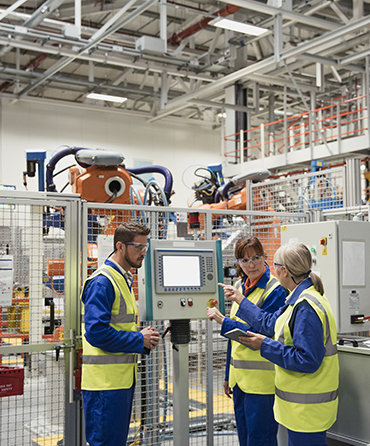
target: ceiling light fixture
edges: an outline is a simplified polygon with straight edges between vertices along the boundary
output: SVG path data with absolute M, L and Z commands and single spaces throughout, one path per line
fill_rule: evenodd
M 248 24 L 249 23 L 244 23 L 221 17 L 217 17 L 217 18 L 209 22 L 209 26 L 210 25 L 242 33 L 254 36 L 258 36 L 268 31 L 268 29 L 263 28 Z
M 222 113 L 218 113 L 217 116 L 217 117 L 222 118 L 226 118 L 227 116 L 226 112 L 220 112 Z
M 126 101 L 127 99 L 126 97 L 122 97 L 109 95 L 93 93 L 89 93 L 86 97 L 90 99 L 102 100 L 110 102 L 115 102 L 122 103 Z

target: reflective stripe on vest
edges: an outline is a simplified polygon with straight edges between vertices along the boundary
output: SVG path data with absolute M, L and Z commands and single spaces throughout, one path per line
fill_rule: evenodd
M 275 366 L 271 363 L 266 361 L 257 361 L 239 360 L 235 360 L 231 357 L 230 364 L 234 366 L 234 368 L 240 369 L 257 370 L 274 370 Z
M 231 341 L 231 354 L 230 363 L 229 384 L 231 388 L 237 384 L 240 389 L 246 393 L 261 394 L 270 395 L 274 393 L 275 377 L 275 365 L 264 358 L 262 358 L 259 350 L 252 350 L 246 346 L 236 341 Z M 246 298 L 260 308 L 265 300 L 273 291 L 279 285 L 279 281 L 275 277 L 271 276 L 264 289 L 256 287 Z M 235 302 L 231 310 L 230 318 L 249 326 L 246 322 L 235 316 L 239 306 Z M 236 288 L 241 291 L 241 280 L 236 284 Z
M 101 355 L 103 356 L 89 355 L 91 356 L 82 355 L 83 363 L 84 364 L 131 364 L 136 363 L 137 359 L 137 355 L 135 353 L 134 355 L 130 354 L 131 355 Z
M 275 337 L 284 345 L 294 347 L 290 324 L 296 308 L 303 300 L 307 301 L 319 318 L 323 331 L 323 342 L 325 349 L 324 357 L 318 369 L 312 373 L 296 372 L 276 366 L 276 384 L 275 391 L 276 395 L 274 409 L 275 418 L 278 423 L 293 431 L 310 433 L 325 431 L 331 427 L 336 419 L 338 403 L 339 369 L 336 341 L 336 327 L 334 317 L 329 303 L 325 296 L 321 296 L 312 285 L 300 296 L 294 304 L 287 306 L 276 322 L 275 329 Z
M 124 323 L 132 323 L 137 322 L 137 317 L 133 314 L 129 314 L 125 315 L 112 315 L 111 318 L 110 322 L 113 324 Z M 84 316 L 85 315 L 81 315 L 81 323 L 85 323 Z
M 256 304 L 259 308 L 260 308 L 264 300 L 264 298 L 270 290 L 274 287 L 279 284 L 279 282 L 277 278 L 273 277 L 271 277 L 265 289 L 260 298 Z
M 110 322 L 113 324 L 136 322 L 136 318 L 134 314 L 128 314 L 127 311 L 127 305 L 125 299 L 124 299 L 120 288 L 116 282 L 110 271 L 106 268 L 102 267 L 100 271 L 104 273 L 110 277 L 111 279 L 116 285 L 120 293 L 121 300 L 119 314 L 115 315 L 113 314 L 112 313 Z
M 318 306 L 325 316 L 325 329 L 326 333 L 325 350 L 325 356 L 332 356 L 337 354 L 337 345 L 332 342 L 330 331 L 330 326 L 329 319 L 324 307 L 318 299 L 313 296 L 309 294 L 304 294 L 298 299 L 305 299 L 310 300 Z M 284 324 L 281 331 L 281 332 L 277 340 L 284 345 L 285 344 L 284 333 Z
M 137 360 L 137 353 L 119 353 L 113 354 L 92 345 L 87 340 L 85 334 L 85 306 L 82 301 L 82 324 L 81 326 L 83 346 L 82 365 L 82 389 L 95 391 L 100 390 L 114 390 L 130 388 L 136 380 Z M 101 274 L 108 279 L 113 288 L 114 298 L 109 324 L 115 331 L 133 332 L 137 332 L 137 318 L 138 312 L 135 297 L 129 288 L 126 281 L 120 272 L 109 266 L 103 266 L 96 271 L 90 278 L 85 281 L 81 295 L 82 298 L 87 282 Z
M 283 391 L 275 387 L 275 392 L 278 397 L 283 400 L 288 402 L 302 404 L 316 404 L 327 403 L 335 400 L 338 396 L 338 389 L 330 392 L 312 394 L 296 393 L 291 392 Z

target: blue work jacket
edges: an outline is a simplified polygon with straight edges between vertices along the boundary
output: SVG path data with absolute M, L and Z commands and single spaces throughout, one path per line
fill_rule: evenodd
M 308 277 L 296 287 L 289 297 L 287 303 L 273 314 L 269 314 L 252 304 L 246 298 L 241 302 L 237 315 L 241 319 L 248 319 L 257 331 L 267 336 L 263 341 L 261 347 L 261 356 L 285 369 L 297 372 L 306 373 L 312 373 L 319 369 L 325 354 L 325 347 L 323 341 L 323 333 L 322 324 L 318 316 L 311 306 L 305 301 L 298 304 L 294 317 L 292 319 L 291 329 L 293 337 L 293 346 L 284 345 L 279 342 L 272 339 L 276 320 L 286 309 L 288 305 L 293 305 L 304 291 L 312 285 L 312 280 Z
M 150 351 L 144 347 L 144 336 L 139 332 L 134 332 L 118 331 L 109 325 L 111 318 L 112 307 L 115 299 L 115 293 L 112 285 L 109 279 L 102 275 L 99 275 L 93 279 L 86 285 L 82 298 L 85 308 L 84 320 L 86 332 L 85 337 L 90 344 L 107 352 L 114 353 L 135 353 L 146 354 Z M 113 261 L 105 260 L 105 265 L 110 266 L 122 274 L 122 272 Z
M 261 306 L 261 308 L 268 313 L 273 313 L 279 309 L 284 303 L 288 292 L 280 285 L 274 289 L 264 301 Z M 257 288 L 261 288 L 265 289 L 270 278 L 271 273 L 268 265 L 266 263 L 265 267 L 266 267 L 265 271 L 257 283 L 245 295 L 245 283 L 248 278 L 243 279 L 242 286 L 243 294 L 247 297 L 251 295 Z M 248 330 L 253 332 L 258 331 L 253 327 L 247 327 L 242 323 L 231 319 L 225 316 L 221 329 L 221 335 L 223 335 L 227 332 L 235 328 L 238 328 L 244 331 Z M 231 342 L 229 339 L 227 351 L 225 377 L 225 381 L 229 381 L 229 375 L 231 352 Z M 239 310 L 235 315 L 242 319 L 247 320 L 240 317 Z

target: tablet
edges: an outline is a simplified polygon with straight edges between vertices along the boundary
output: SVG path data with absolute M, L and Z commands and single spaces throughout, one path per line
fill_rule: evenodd
M 240 336 L 244 336 L 251 337 L 251 335 L 244 331 L 238 328 L 236 328 L 234 329 L 229 331 L 225 333 L 224 332 L 224 336 L 228 337 L 228 338 L 233 340 L 239 342 L 239 338 Z

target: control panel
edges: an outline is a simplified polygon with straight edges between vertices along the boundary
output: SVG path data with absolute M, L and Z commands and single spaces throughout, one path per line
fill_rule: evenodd
M 222 288 L 217 284 L 223 281 L 222 251 L 220 241 L 196 241 L 150 240 L 149 247 L 143 268 L 139 269 L 139 307 L 141 320 L 158 320 L 195 319 L 206 318 L 207 306 L 217 306 L 224 314 L 224 298 Z
M 215 292 L 217 285 L 214 280 L 217 275 L 216 268 L 216 261 L 213 250 L 204 248 L 200 251 L 186 249 L 182 250 L 167 248 L 158 248 L 154 250 L 154 264 L 156 265 L 155 284 L 155 289 L 157 294 L 177 293 L 204 293 Z

